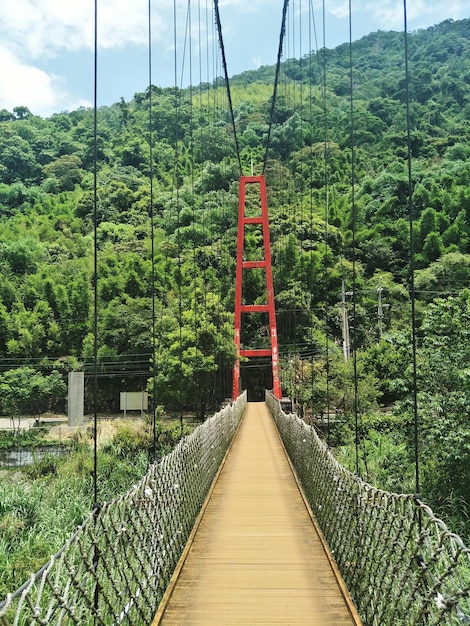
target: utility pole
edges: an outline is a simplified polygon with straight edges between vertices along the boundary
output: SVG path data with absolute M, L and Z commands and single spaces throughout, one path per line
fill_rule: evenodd
M 351 295 L 351 293 L 345 291 L 345 284 L 343 279 L 342 282 L 342 298 L 341 302 L 342 308 L 342 325 L 343 347 L 343 352 L 344 360 L 348 361 L 350 354 L 349 324 L 348 312 L 346 302 L 346 295 Z
M 382 295 L 383 288 L 381 285 L 381 280 L 379 277 L 379 284 L 377 289 L 378 303 L 377 307 L 378 327 L 378 331 L 379 341 L 381 340 L 382 336 L 382 322 L 383 318 Z

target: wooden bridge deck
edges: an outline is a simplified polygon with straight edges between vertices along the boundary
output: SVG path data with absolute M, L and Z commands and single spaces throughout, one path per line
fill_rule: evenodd
M 206 626 L 299 624 L 339 626 L 361 623 L 301 494 L 268 409 L 264 403 L 249 403 L 241 425 L 192 535 L 152 625 Z

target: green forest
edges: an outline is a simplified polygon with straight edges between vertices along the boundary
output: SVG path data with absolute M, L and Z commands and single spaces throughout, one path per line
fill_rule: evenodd
M 413 254 L 416 321 L 420 468 L 422 497 L 455 530 L 470 539 L 470 22 L 450 20 L 409 35 L 409 85 L 406 80 L 402 33 L 378 31 L 352 43 L 283 62 L 277 99 L 272 107 L 274 65 L 232 77 L 231 92 L 241 164 L 245 174 L 260 173 L 268 134 L 270 138 L 266 164 L 274 282 L 283 394 L 292 397 L 297 411 L 312 424 L 327 413 L 336 417 L 321 430 L 343 463 L 377 486 L 399 492 L 414 491 L 411 258 Z M 203 417 L 231 395 L 231 373 L 234 360 L 233 319 L 239 168 L 223 79 L 189 88 L 150 88 L 97 111 L 97 138 L 93 109 L 62 112 L 44 120 L 20 104 L 11 111 L 0 110 L 0 410 L 6 416 L 64 410 L 66 373 L 84 369 L 87 381 L 86 410 L 91 411 L 95 340 L 94 311 L 97 304 L 98 407 L 101 412 L 119 409 L 119 391 L 149 389 L 167 412 L 192 411 Z M 243 342 L 259 346 L 269 340 L 269 327 L 261 314 L 254 314 L 244 329 Z M 245 301 L 262 302 L 262 274 L 254 270 L 244 286 Z M 256 390 L 265 382 L 267 368 L 244 365 L 244 382 Z M 351 357 L 345 361 L 342 343 L 345 316 L 350 323 Z M 247 254 L 258 255 L 261 234 L 255 230 L 246 240 Z

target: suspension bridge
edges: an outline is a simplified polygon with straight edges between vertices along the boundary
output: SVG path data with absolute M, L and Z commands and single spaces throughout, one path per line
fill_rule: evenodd
M 176 570 L 153 624 L 268 624 L 305 623 L 306 616 L 309 623 L 360 624 L 359 618 L 320 531 L 298 484 L 265 403 L 248 403 L 246 413 L 216 481 L 202 510 L 202 517 L 188 543 L 181 560 L 181 567 Z
M 95 509 L 62 549 L 35 575 L 0 604 L 0 624 L 57 624 L 288 624 L 467 624 L 470 619 L 470 550 L 415 496 L 379 491 L 341 467 L 311 426 L 294 414 L 284 414 L 279 401 L 269 392 L 265 403 L 246 403 L 246 393 L 207 420 L 156 465 L 128 493 Z
M 143 479 L 126 493 L 112 501 L 96 504 L 90 515 L 63 546 L 38 572 L 0 603 L 0 624 L 152 625 L 309 624 L 364 624 L 378 626 L 401 624 L 470 624 L 470 551 L 416 495 L 391 493 L 377 489 L 341 466 L 314 429 L 283 403 L 272 271 L 265 172 L 271 132 L 270 125 L 261 174 L 244 176 L 239 150 L 240 180 L 234 307 L 234 358 L 231 401 L 178 443 L 171 453 L 152 464 Z M 269 386 L 264 402 L 248 402 L 249 374 L 242 371 L 247 360 L 269 360 Z M 267 315 L 267 330 L 259 345 L 246 346 L 243 318 L 250 315 Z M 215 18 L 235 144 L 237 139 L 217 0 Z M 263 289 L 253 302 L 246 302 L 246 283 L 251 270 L 263 276 Z M 273 121 L 288 3 L 284 3 L 271 116 Z M 257 232 L 258 250 L 254 257 L 246 258 L 245 235 L 251 227 Z M 153 302 L 153 338 L 157 335 Z M 157 363 L 156 347 L 151 362 Z M 98 364 L 95 338 L 95 369 Z M 95 466 L 95 495 L 98 474 Z M 95 125 L 95 159 L 97 134 Z

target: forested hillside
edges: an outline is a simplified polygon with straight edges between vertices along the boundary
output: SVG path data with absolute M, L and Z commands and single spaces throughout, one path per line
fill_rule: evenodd
M 293 396 L 306 419 L 323 414 L 328 406 L 346 421 L 341 441 L 348 440 L 348 423 L 354 407 L 353 367 L 343 360 L 341 290 L 344 281 L 346 297 L 351 324 L 356 351 L 361 432 L 361 462 L 379 483 L 398 491 L 412 489 L 410 295 L 410 237 L 408 191 L 407 106 L 402 33 L 378 32 L 353 43 L 353 99 L 350 92 L 350 53 L 348 45 L 284 62 L 266 170 L 270 208 L 273 266 L 284 394 Z M 100 408 L 115 408 L 121 389 L 146 388 L 152 352 L 152 274 L 156 278 L 156 401 L 168 408 L 204 411 L 230 394 L 233 357 L 232 322 L 239 168 L 228 114 L 214 104 L 225 96 L 222 80 L 188 89 L 153 87 L 98 111 L 97 171 L 98 333 L 100 368 Z M 419 402 L 424 495 L 437 507 L 448 507 L 462 524 L 470 503 L 470 412 L 470 299 L 470 19 L 415 32 L 409 37 L 412 198 L 418 348 Z M 21 411 L 9 393 L 18 383 L 10 370 L 29 367 L 46 375 L 91 367 L 93 354 L 94 152 L 94 111 L 83 109 L 42 119 L 19 104 L 13 111 L 0 110 L 0 359 L 3 414 Z M 274 67 L 265 67 L 232 78 L 232 94 L 242 165 L 259 172 L 269 127 Z M 256 272 L 244 295 L 256 294 L 261 278 Z M 379 405 L 393 407 L 394 415 L 376 417 Z M 379 447 L 387 449 L 374 466 L 370 458 Z M 152 265 L 151 214 L 154 218 Z M 247 246 L 256 249 L 256 236 Z M 378 293 L 383 303 L 378 316 Z

